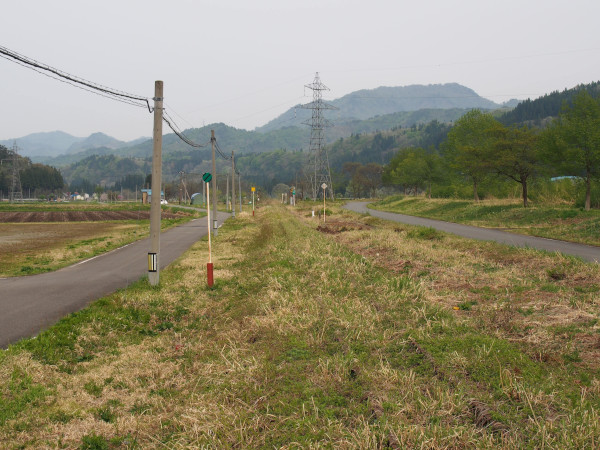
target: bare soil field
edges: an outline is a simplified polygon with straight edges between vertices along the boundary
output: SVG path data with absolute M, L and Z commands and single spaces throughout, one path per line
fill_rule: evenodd
M 55 222 L 90 222 L 101 221 L 124 220 L 148 220 L 150 212 L 146 210 L 142 211 L 83 211 L 36 211 L 0 212 L 0 223 L 32 223 Z M 175 214 L 162 212 L 162 218 L 174 218 L 179 217 Z
M 87 223 L 60 224 L 56 223 L 25 223 L 16 225 L 12 224 L 0 223 L 0 253 L 5 254 L 26 253 L 33 250 L 40 250 L 64 246 L 67 242 L 76 241 L 82 239 L 87 239 L 100 233 L 105 233 L 114 229 L 116 225 L 108 223 L 97 223 L 93 224 Z
M 102 211 L 71 211 L 22 211 L 0 212 L 0 277 L 26 275 L 50 271 L 113 249 L 146 236 L 148 232 L 149 211 L 106 210 Z M 176 213 L 162 212 L 162 219 L 176 219 L 188 214 Z

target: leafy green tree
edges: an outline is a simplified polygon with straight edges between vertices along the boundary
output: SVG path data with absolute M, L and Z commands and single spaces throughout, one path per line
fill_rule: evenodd
M 376 193 L 378 188 L 382 187 L 382 178 L 383 168 L 380 164 L 374 163 L 370 163 L 358 168 L 354 177 L 358 177 L 358 181 L 367 189 L 371 197 L 376 197 Z
M 411 188 L 416 196 L 419 189 L 425 189 L 429 198 L 431 197 L 431 188 L 433 183 L 439 181 L 442 175 L 442 160 L 436 152 L 428 152 L 422 148 L 407 148 L 399 151 L 385 168 L 383 178 L 385 184 L 400 185 L 404 187 L 404 189 Z
M 494 151 L 490 156 L 491 158 L 490 163 L 496 172 L 501 175 L 520 183 L 522 187 L 522 192 L 523 206 L 528 207 L 528 182 L 532 176 L 534 176 L 540 167 L 538 143 L 537 135 L 530 129 L 526 127 L 520 128 L 506 128 L 502 124 L 498 123 L 495 129 L 491 130 L 494 140 Z
M 270 195 L 276 199 L 281 199 L 282 194 L 289 193 L 290 188 L 287 184 L 281 183 L 277 183 L 273 188 Z
M 431 198 L 432 187 L 433 183 L 438 183 L 443 180 L 444 176 L 443 174 L 444 166 L 443 161 L 438 152 L 426 152 L 424 156 L 425 167 L 424 168 L 423 177 L 427 185 L 427 192 L 428 198 Z
M 352 194 L 352 198 L 356 198 L 360 197 L 363 185 L 359 179 L 356 175 L 359 168 L 363 167 L 362 163 L 354 162 L 345 162 L 342 168 L 343 173 L 347 174 L 350 179 L 348 186 Z
M 405 148 L 398 152 L 386 167 L 383 179 L 386 184 L 399 185 L 403 187 L 405 192 L 411 188 L 416 196 L 417 191 L 425 186 L 425 180 L 423 175 L 426 169 L 426 164 L 424 159 L 425 153 L 423 149 L 419 148 Z
M 445 155 L 451 167 L 471 180 L 473 184 L 473 193 L 475 201 L 479 201 L 478 186 L 481 182 L 491 171 L 489 160 L 490 154 L 494 147 L 494 140 L 490 131 L 498 127 L 498 123 L 492 115 L 483 113 L 479 110 L 472 110 L 461 117 L 449 132 L 446 140 L 443 145 Z
M 600 100 L 595 99 L 586 91 L 581 91 L 574 99 L 572 107 L 565 107 L 559 116 L 544 133 L 543 140 L 544 145 L 543 152 L 545 159 L 565 175 L 578 176 L 584 179 L 586 188 L 585 209 L 589 210 L 591 206 L 591 179 L 600 177 Z

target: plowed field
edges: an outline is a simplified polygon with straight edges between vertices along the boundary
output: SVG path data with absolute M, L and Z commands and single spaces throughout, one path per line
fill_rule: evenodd
M 87 222 L 102 221 L 125 220 L 149 220 L 150 211 L 36 211 L 34 212 L 0 212 L 0 223 L 33 223 L 56 222 Z M 178 217 L 176 214 L 162 212 L 162 218 L 173 218 Z

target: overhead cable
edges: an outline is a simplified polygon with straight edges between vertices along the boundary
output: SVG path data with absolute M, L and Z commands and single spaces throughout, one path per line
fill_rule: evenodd
M 18 53 L 0 45 L 0 57 L 32 70 L 45 76 L 65 83 L 89 92 L 114 100 L 134 106 L 147 108 L 149 112 L 153 112 L 148 98 L 129 93 L 111 88 L 85 79 L 55 68 Z M 162 118 L 172 131 L 185 143 L 195 148 L 205 147 L 208 144 L 198 144 L 186 137 L 166 111 L 163 108 L 163 113 Z
M 230 156 L 226 156 L 222 150 L 221 149 L 218 143 L 215 138 L 215 147 L 220 156 L 225 160 L 230 161 L 232 157 Z
M 207 144 L 198 144 L 194 142 L 184 135 L 183 133 L 175 123 L 171 116 L 169 115 L 167 111 L 163 109 L 163 120 L 176 135 L 184 142 L 194 148 L 199 148 L 206 147 Z
M 93 90 L 101 93 L 106 97 L 136 106 L 146 106 L 151 113 L 152 111 L 148 98 L 113 89 L 68 73 L 45 64 L 13 51 L 0 45 L 0 56 L 6 59 L 33 70 L 39 73 L 51 74 L 55 76 L 48 75 L 52 78 L 59 79 L 55 77 L 63 78 L 69 84 L 83 86 L 87 88 L 83 90 Z

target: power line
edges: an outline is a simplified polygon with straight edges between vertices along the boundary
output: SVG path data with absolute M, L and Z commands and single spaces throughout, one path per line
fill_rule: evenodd
M 183 117 L 183 116 L 178 113 L 165 101 L 164 100 L 164 105 L 173 113 L 181 119 L 192 127 L 194 127 L 194 125 Z
M 169 115 L 167 111 L 163 109 L 163 120 L 176 135 L 184 142 L 192 147 L 197 148 L 201 148 L 206 146 L 208 144 L 198 144 L 194 142 L 184 135 L 183 133 L 175 123 L 171 116 Z
M 147 108 L 149 112 L 153 112 L 148 98 L 118 90 L 90 81 L 40 62 L 2 46 L 0 46 L 0 57 L 53 79 L 92 93 L 133 106 Z M 185 143 L 195 148 L 205 147 L 208 144 L 198 144 L 186 137 L 169 114 L 163 109 L 163 119 L 174 133 Z
M 152 112 L 148 98 L 117 90 L 82 78 L 63 71 L 20 54 L 0 45 L 0 54 L 3 58 L 38 72 L 43 71 L 55 75 L 49 77 L 54 78 L 59 77 L 67 81 L 68 84 L 77 84 L 102 93 L 108 97 L 120 101 L 124 99 L 129 100 L 129 103 L 135 106 L 144 106 L 134 102 L 143 102 L 150 112 Z
M 17 64 L 21 66 L 32 70 L 40 74 L 52 79 L 72 86 L 85 91 L 98 95 L 102 97 L 107 98 L 137 107 L 146 108 L 146 105 L 137 103 L 128 99 L 111 96 L 104 94 L 103 93 L 77 84 L 68 80 L 62 79 L 60 77 L 49 74 L 20 62 L 10 59 L 0 53 L 0 57 L 9 61 Z
M 217 151 L 222 158 L 227 161 L 229 161 L 231 160 L 231 156 L 227 156 L 221 149 L 218 143 L 215 138 L 215 147 Z

